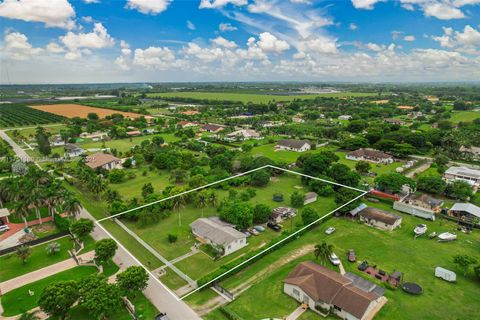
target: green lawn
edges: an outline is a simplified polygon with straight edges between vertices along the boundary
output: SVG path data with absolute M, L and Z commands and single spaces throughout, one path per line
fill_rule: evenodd
M 160 193 L 165 187 L 171 184 L 169 181 L 169 175 L 167 171 L 149 171 L 148 168 L 138 168 L 133 169 L 126 169 L 127 175 L 133 173 L 137 176 L 133 179 L 126 178 L 124 182 L 117 184 L 113 184 L 113 183 L 109 185 L 112 190 L 117 190 L 125 199 L 129 199 L 135 197 L 141 198 L 143 196 L 141 194 L 143 185 L 150 183 L 152 184 L 156 193 Z M 148 173 L 145 177 L 142 173 L 144 170 Z
M 52 282 L 72 280 L 79 280 L 89 275 L 97 272 L 97 268 L 90 266 L 80 266 L 56 274 L 13 290 L 3 295 L 2 296 L 1 300 L 4 311 L 3 316 L 13 316 L 35 308 L 38 304 L 38 300 L 43 289 Z M 29 289 L 35 293 L 31 297 L 29 294 Z
M 464 122 L 471 122 L 476 119 L 480 117 L 480 112 L 476 111 L 454 111 L 456 112 L 452 112 L 452 117 L 451 115 L 450 121 L 455 122 L 453 123 Z
M 248 268 L 223 282 L 222 285 L 231 290 L 243 283 L 274 263 L 286 259 L 297 249 L 308 244 L 313 245 L 324 240 L 334 245 L 334 250 L 341 259 L 347 271 L 357 272 L 356 265 L 346 261 L 345 252 L 350 248 L 355 248 L 358 261 L 366 260 L 389 272 L 395 269 L 404 272 L 404 280 L 419 283 L 424 289 L 424 295 L 412 297 L 399 290 L 386 290 L 385 294 L 389 301 L 375 319 L 473 319 L 479 316 L 477 297 L 480 293 L 479 281 L 474 278 L 471 271 L 466 279 L 452 260 L 454 254 L 466 254 L 480 259 L 478 248 L 480 244 L 480 232 L 468 235 L 460 233 L 456 242 L 448 243 L 439 243 L 426 237 L 413 239 L 413 227 L 419 223 L 426 223 L 431 231 L 443 232 L 455 230 L 455 225 L 445 221 L 429 222 L 403 214 L 403 227 L 392 232 L 378 230 L 350 220 L 335 218 L 307 233 L 299 239 L 270 254 Z M 255 281 L 252 287 L 237 297 L 235 301 L 226 306 L 244 319 L 273 317 L 282 318 L 291 313 L 299 304 L 282 293 L 282 281 L 299 262 L 315 259 L 311 252 L 278 268 Z M 456 272 L 458 281 L 453 284 L 434 278 L 435 266 L 441 266 Z M 188 303 L 196 305 L 207 300 L 201 296 L 209 293 L 205 291 L 187 298 Z M 204 317 L 206 319 L 225 319 L 218 310 Z M 323 231 L 329 226 L 334 226 L 337 230 L 333 235 L 327 236 Z M 307 313 L 300 319 L 309 319 L 315 314 Z M 384 208 L 391 207 L 381 203 L 375 205 Z
M 70 258 L 68 250 L 73 248 L 73 241 L 68 237 L 65 237 L 40 245 L 31 248 L 32 254 L 24 265 L 14 252 L 0 257 L 0 282 L 2 282 L 19 276 Z M 55 242 L 59 243 L 61 247 L 61 251 L 54 255 L 47 255 L 46 248 L 50 242 Z
M 169 92 L 165 93 L 155 93 L 147 94 L 148 97 L 163 97 L 167 98 L 176 97 L 200 99 L 239 101 L 245 103 L 249 102 L 258 103 L 267 103 L 271 101 L 292 101 L 296 99 L 313 99 L 317 97 L 335 97 L 339 98 L 346 97 L 359 97 L 376 95 L 376 93 L 366 93 L 344 92 L 334 93 L 303 95 L 278 95 L 256 94 L 213 92 Z

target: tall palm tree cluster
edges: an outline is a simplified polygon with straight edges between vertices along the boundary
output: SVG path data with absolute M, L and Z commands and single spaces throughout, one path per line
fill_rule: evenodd
M 41 208 L 47 208 L 48 212 L 52 217 L 57 213 L 66 213 L 73 216 L 79 213 L 81 206 L 79 201 L 74 197 L 72 193 L 65 189 L 58 180 L 56 180 L 47 173 L 34 167 L 30 167 L 26 175 L 0 180 L 0 206 L 8 206 L 11 210 L 14 216 L 22 219 L 26 222 L 28 216 L 34 211 L 41 224 Z
M 83 164 L 80 164 L 75 171 L 75 175 L 78 180 L 89 190 L 98 197 L 105 191 L 107 190 L 108 182 L 104 179 L 103 179 L 101 175 L 97 174 L 95 171 Z

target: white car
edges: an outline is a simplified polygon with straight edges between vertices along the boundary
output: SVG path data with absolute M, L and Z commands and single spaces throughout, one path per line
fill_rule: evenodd
M 338 257 L 335 253 L 332 252 L 332 253 L 329 258 L 332 264 L 336 266 L 340 265 L 340 261 Z
M 328 236 L 329 235 L 333 233 L 336 229 L 334 227 L 330 227 L 326 229 L 325 232 Z

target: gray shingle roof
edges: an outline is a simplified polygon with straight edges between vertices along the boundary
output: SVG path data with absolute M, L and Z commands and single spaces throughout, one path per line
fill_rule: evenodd
M 283 140 L 279 140 L 277 144 L 278 145 L 291 148 L 298 149 L 299 149 L 307 143 L 307 144 L 311 145 L 310 141 L 306 140 L 301 140 L 285 139 L 281 139 Z
M 451 210 L 454 211 L 463 211 L 480 218 L 480 208 L 470 203 L 456 203 L 452 206 Z
M 190 226 L 196 235 L 209 240 L 214 243 L 220 245 L 226 245 L 236 240 L 243 239 L 246 237 L 244 234 L 234 229 L 230 224 L 224 223 L 216 217 L 212 217 L 210 218 L 200 218 L 191 223 Z

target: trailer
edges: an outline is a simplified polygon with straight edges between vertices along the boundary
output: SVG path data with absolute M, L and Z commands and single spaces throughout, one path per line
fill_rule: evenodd
M 435 270 L 435 276 L 449 282 L 456 282 L 456 273 L 452 271 L 445 269 L 441 267 L 436 267 Z

